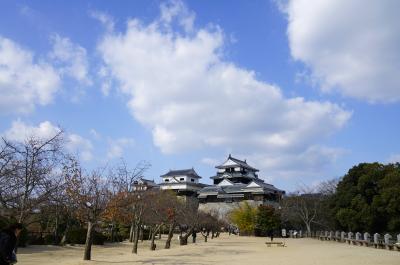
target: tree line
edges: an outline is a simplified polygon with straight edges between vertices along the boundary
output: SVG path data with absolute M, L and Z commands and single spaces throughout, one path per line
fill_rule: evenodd
M 0 227 L 12 222 L 20 222 L 26 227 L 26 231 L 44 233 L 51 243 L 61 245 L 72 242 L 74 236 L 81 237 L 83 231 L 86 235 L 84 241 L 84 260 L 90 260 L 92 244 L 96 241 L 96 236 L 105 237 L 110 241 L 119 241 L 127 238 L 132 244 L 132 253 L 137 253 L 139 242 L 149 238 L 151 251 L 156 249 L 155 238 L 161 236 L 162 231 L 168 235 L 164 248 L 170 248 L 174 233 L 178 231 L 181 246 L 187 244 L 190 236 L 195 240 L 196 233 L 201 234 L 206 242 L 211 233 L 211 237 L 217 236 L 221 228 L 227 225 L 210 213 L 199 212 L 196 201 L 179 199 L 173 192 L 154 189 L 146 190 L 138 187 L 137 182 L 151 165 L 142 161 L 131 168 L 123 160 L 115 165 L 89 171 L 84 169 L 78 158 L 65 150 L 64 132 L 60 131 L 50 137 L 41 138 L 36 136 L 30 136 L 22 142 L 12 141 L 2 138 L 0 148 Z M 22 244 L 25 239 L 20 239 Z
M 303 229 L 310 232 L 312 230 L 328 230 L 361 231 L 375 233 L 398 233 L 400 230 L 400 163 L 383 164 L 377 163 L 361 163 L 353 167 L 341 178 L 321 183 L 316 189 L 303 188 L 296 192 L 289 194 L 282 200 L 281 207 L 281 216 L 283 225 L 297 229 Z

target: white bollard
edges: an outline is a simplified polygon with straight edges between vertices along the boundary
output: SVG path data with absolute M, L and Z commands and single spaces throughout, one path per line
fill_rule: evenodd
M 389 234 L 385 234 L 384 237 L 384 243 L 387 245 L 391 244 L 390 243 L 390 239 L 393 237 Z
M 346 236 L 346 234 L 343 230 L 341 233 L 341 241 L 344 241 Z
M 352 232 L 348 232 L 348 239 L 352 239 L 353 237 L 353 233 Z
M 374 244 L 379 244 L 380 235 L 377 233 L 375 233 L 374 236 Z
M 369 242 L 370 240 L 370 234 L 367 232 L 365 232 L 364 235 L 364 241 Z

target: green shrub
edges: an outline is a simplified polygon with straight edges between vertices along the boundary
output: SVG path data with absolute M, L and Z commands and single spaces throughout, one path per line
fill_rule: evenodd
M 82 228 L 78 228 L 76 229 L 71 229 L 67 234 L 67 243 L 72 244 L 85 244 L 86 239 L 87 229 Z M 93 231 L 93 241 L 92 241 L 94 245 L 103 245 L 106 239 L 106 235 L 105 237 L 102 233 L 95 231 Z
M 256 218 L 257 214 L 257 208 L 250 205 L 246 202 L 242 204 L 237 208 L 231 211 L 230 216 L 231 221 L 238 227 L 240 231 L 240 235 L 253 235 L 254 231 Z

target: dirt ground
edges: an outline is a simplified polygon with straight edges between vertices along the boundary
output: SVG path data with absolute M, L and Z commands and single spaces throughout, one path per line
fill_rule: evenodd
M 83 261 L 83 246 L 68 246 L 64 247 L 48 246 L 31 246 L 18 249 L 18 265 L 67 265 L 90 264 L 98 265 L 113 264 L 125 265 L 132 264 L 188 264 L 192 265 L 215 264 L 238 264 L 243 265 L 262 264 L 285 265 L 348 265 L 400 265 L 400 252 L 356 246 L 351 246 L 343 243 L 320 241 L 313 239 L 284 239 L 286 247 L 267 247 L 265 238 L 229 236 L 224 234 L 218 238 L 210 240 L 205 244 L 200 234 L 197 238 L 197 243 L 179 247 L 176 236 L 173 240 L 172 248 L 168 250 L 163 249 L 165 239 L 157 240 L 157 251 L 150 251 L 148 242 L 141 243 L 137 255 L 131 253 L 132 244 L 127 242 L 112 244 L 107 244 L 103 246 L 95 246 L 92 250 L 92 261 Z

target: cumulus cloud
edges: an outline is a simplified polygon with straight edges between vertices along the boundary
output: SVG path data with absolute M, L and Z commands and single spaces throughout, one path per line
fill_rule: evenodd
M 67 144 L 66 146 L 69 151 L 77 153 L 84 161 L 89 161 L 93 159 L 93 146 L 90 140 L 86 139 L 79 135 L 75 134 L 69 134 L 67 138 Z
M 32 137 L 35 137 L 41 139 L 48 139 L 52 137 L 61 131 L 61 129 L 59 126 L 55 125 L 48 121 L 41 122 L 36 126 L 28 124 L 20 120 L 15 120 L 17 121 L 13 121 L 10 128 L 1 134 L 5 138 L 10 141 L 23 142 Z M 68 132 L 65 136 L 66 144 L 66 149 L 71 152 L 75 153 L 81 157 L 85 161 L 90 161 L 93 157 L 92 151 L 93 147 L 91 141 L 77 134 L 70 133 L 69 135 Z
M 36 105 L 46 105 L 51 103 L 60 86 L 60 78 L 56 70 L 48 63 L 43 60 L 35 60 L 33 53 L 29 50 L 22 47 L 13 41 L 4 37 L 0 36 L 0 113 L 28 113 L 34 110 Z
M 86 86 L 91 85 L 92 82 L 89 76 L 89 66 L 86 49 L 77 44 L 72 42 L 69 38 L 62 37 L 56 34 L 51 37 L 51 41 L 53 45 L 52 50 L 49 55 L 59 66 L 59 70 L 62 75 L 65 75 L 70 77 L 82 84 Z
M 209 26 L 188 32 L 179 30 L 165 30 L 166 25 L 181 20 L 187 11 L 177 14 L 177 10 L 182 10 L 181 2 L 174 1 L 169 6 L 162 6 L 162 16 L 148 25 L 137 19 L 128 20 L 126 32 L 107 32 L 98 45 L 98 49 L 109 72 L 120 84 L 120 91 L 129 97 L 128 107 L 136 120 L 151 130 L 154 144 L 165 153 L 173 153 L 209 148 L 229 150 L 233 153 L 258 155 L 259 161 L 268 166 L 268 157 L 318 156 L 315 152 L 330 161 L 336 156 L 331 152 L 327 152 L 321 147 L 314 147 L 313 152 L 309 151 L 312 146 L 316 146 L 327 137 L 344 126 L 352 114 L 337 105 L 329 102 L 308 101 L 303 98 L 285 98 L 279 87 L 257 80 L 254 72 L 238 66 L 223 57 L 224 34 L 218 26 Z M 168 13 L 174 14 L 169 20 Z
M 110 139 L 109 142 L 109 149 L 107 155 L 108 158 L 111 159 L 122 157 L 124 150 L 128 148 L 133 146 L 135 142 L 134 139 L 130 138 L 120 138 L 116 139 Z
M 390 0 L 372 1 L 367 4 L 362 0 L 349 1 L 343 0 L 311 1 L 307 0 L 291 0 L 287 1 L 278 1 L 280 7 L 287 16 L 288 22 L 287 32 L 291 53 L 294 59 L 304 62 L 310 69 L 312 78 L 320 85 L 323 91 L 338 90 L 344 95 L 373 102 L 392 102 L 400 100 L 400 77 L 397 72 L 400 67 L 400 29 L 398 19 L 398 11 L 400 7 L 400 2 Z
M 31 137 L 37 137 L 41 139 L 47 139 L 55 135 L 62 130 L 57 126 L 48 121 L 41 122 L 38 126 L 32 126 L 27 124 L 20 120 L 17 120 L 12 122 L 11 126 L 8 130 L 3 133 L 3 136 L 10 141 L 23 142 Z

